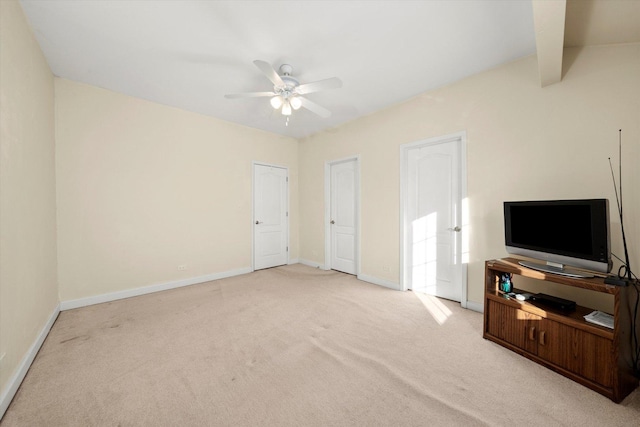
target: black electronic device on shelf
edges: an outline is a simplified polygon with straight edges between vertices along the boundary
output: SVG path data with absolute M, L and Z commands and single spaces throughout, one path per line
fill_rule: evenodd
M 576 309 L 576 305 L 575 301 L 573 301 L 553 296 L 542 293 L 537 294 L 533 295 L 528 299 L 536 305 L 538 305 L 566 312 L 574 311 Z

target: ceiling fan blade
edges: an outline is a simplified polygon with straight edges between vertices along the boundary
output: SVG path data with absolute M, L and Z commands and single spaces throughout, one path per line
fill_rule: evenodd
M 232 94 L 228 94 L 224 95 L 227 99 L 244 98 L 265 97 L 275 96 L 276 94 L 275 93 L 270 91 L 271 92 L 254 92 L 246 93 Z
M 295 91 L 299 94 L 304 94 L 316 92 L 323 90 L 330 89 L 338 88 L 342 87 L 342 81 L 336 77 L 318 81 L 300 85 L 296 87 Z
M 327 118 L 331 116 L 331 112 L 325 108 L 301 96 L 297 97 L 301 102 L 301 106 L 318 115 L 324 118 Z
M 283 86 L 286 84 L 282 80 L 278 74 L 270 64 L 264 61 L 258 60 L 252 61 L 275 86 Z

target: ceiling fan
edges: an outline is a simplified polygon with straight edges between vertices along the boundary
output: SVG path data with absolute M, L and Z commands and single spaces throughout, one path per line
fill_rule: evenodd
M 332 112 L 302 96 L 306 94 L 328 89 L 338 88 L 342 87 L 342 81 L 335 77 L 305 84 L 300 84 L 298 80 L 291 76 L 293 69 L 292 65 L 286 64 L 280 65 L 280 74 L 267 62 L 259 60 L 252 61 L 274 85 L 273 91 L 263 92 L 254 92 L 235 94 L 227 94 L 224 98 L 240 98 L 271 97 L 270 103 L 274 109 L 281 109 L 282 114 L 286 116 L 291 116 L 292 110 L 297 110 L 302 107 L 324 118 L 329 118 Z

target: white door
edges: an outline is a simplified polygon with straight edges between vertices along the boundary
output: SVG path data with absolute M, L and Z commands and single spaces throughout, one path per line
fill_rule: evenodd
M 346 161 L 330 165 L 330 236 L 331 256 L 330 261 L 332 269 L 351 274 L 356 274 L 357 221 L 357 182 L 356 159 Z
M 253 220 L 254 234 L 254 270 L 288 264 L 288 174 L 287 169 L 273 166 L 254 164 L 254 216 Z
M 408 280 L 407 287 L 413 290 L 461 302 L 462 293 L 461 256 L 460 252 L 461 210 L 461 147 L 460 138 L 437 143 L 433 143 L 409 149 L 406 155 L 406 189 L 405 193 L 406 221 L 404 229 L 405 252 L 404 257 L 405 279 Z

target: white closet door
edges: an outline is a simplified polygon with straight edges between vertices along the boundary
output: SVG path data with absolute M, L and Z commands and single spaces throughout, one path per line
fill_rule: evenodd
M 462 292 L 462 283 L 460 269 L 461 194 L 460 189 L 460 156 L 459 139 L 446 142 L 413 148 L 408 151 L 408 173 L 406 199 L 408 225 L 405 238 L 407 252 L 405 256 L 405 267 L 408 273 L 409 287 L 413 290 L 461 302 Z
M 287 170 L 283 168 L 255 164 L 254 169 L 254 268 L 256 270 L 287 264 L 288 260 L 288 216 L 287 207 L 288 181 Z
M 331 165 L 331 268 L 340 271 L 351 274 L 356 274 L 356 240 L 357 236 L 356 187 L 357 183 L 356 176 L 356 160 L 348 161 Z

